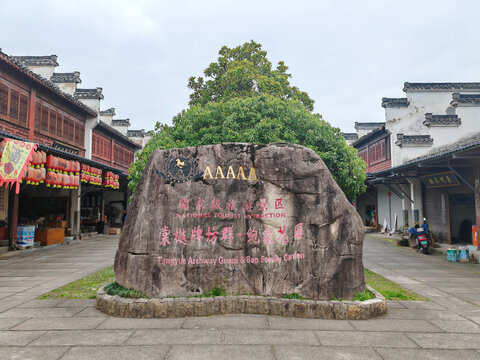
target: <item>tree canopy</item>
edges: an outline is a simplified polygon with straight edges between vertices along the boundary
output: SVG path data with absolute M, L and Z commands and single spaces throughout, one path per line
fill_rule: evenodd
M 313 101 L 307 94 L 290 85 L 288 79 L 290 75 L 286 73 L 287 68 L 282 62 L 274 71 L 266 57 L 266 52 L 261 50 L 261 46 L 252 41 L 232 49 L 225 47 L 221 48 L 218 62 L 210 64 L 204 74 L 212 79 L 206 81 L 202 78 L 190 78 L 189 86 L 193 91 L 190 97 L 190 108 L 181 112 L 173 118 L 171 126 L 157 123 L 156 132 L 152 138 L 130 166 L 129 187 L 134 192 L 152 151 L 158 148 L 164 149 L 178 147 L 196 146 L 229 142 L 245 142 L 263 144 L 275 142 L 287 142 L 307 146 L 319 154 L 348 198 L 352 199 L 365 191 L 365 163 L 357 155 L 357 150 L 347 145 L 339 130 L 332 127 L 317 114 L 312 113 Z
M 306 92 L 301 92 L 296 86 L 291 86 L 289 80 L 291 74 L 287 73 L 288 67 L 281 61 L 274 70 L 272 64 L 267 58 L 267 52 L 262 50 L 260 44 L 251 41 L 234 48 L 222 47 L 217 62 L 211 63 L 204 71 L 205 77 L 190 77 L 188 87 L 193 91 L 190 95 L 189 105 L 205 105 L 210 102 L 220 102 L 239 97 L 245 98 L 268 94 L 286 100 L 291 99 L 300 101 L 309 111 L 313 111 L 313 101 Z

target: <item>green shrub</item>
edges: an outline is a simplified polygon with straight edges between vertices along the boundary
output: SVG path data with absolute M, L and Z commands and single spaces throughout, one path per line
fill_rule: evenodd
M 365 290 L 364 292 L 359 292 L 355 294 L 354 299 L 356 301 L 365 301 L 370 299 L 374 299 L 376 297 L 374 293 L 369 290 Z
M 106 293 L 113 296 L 115 295 L 126 298 L 136 298 L 134 299 L 145 298 L 150 299 L 150 297 L 149 297 L 143 293 L 134 289 L 127 289 L 123 287 L 116 282 L 112 282 L 105 286 L 104 289 Z
M 292 294 L 287 294 L 281 297 L 287 299 L 292 299 L 305 300 L 305 298 L 296 293 L 290 293 Z

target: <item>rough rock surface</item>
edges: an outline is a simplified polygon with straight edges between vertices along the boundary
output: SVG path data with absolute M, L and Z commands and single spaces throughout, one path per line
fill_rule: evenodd
M 334 298 L 352 299 L 355 293 L 365 289 L 362 255 L 364 230 L 360 217 L 333 179 L 325 164 L 315 152 L 305 147 L 287 144 L 278 144 L 267 146 L 233 143 L 165 150 L 156 149 L 152 154 L 132 200 L 115 259 L 115 273 L 117 282 L 127 288 L 134 288 L 152 297 L 181 296 L 196 295 L 219 286 L 234 294 L 244 294 L 278 296 L 294 293 L 313 300 L 329 300 Z

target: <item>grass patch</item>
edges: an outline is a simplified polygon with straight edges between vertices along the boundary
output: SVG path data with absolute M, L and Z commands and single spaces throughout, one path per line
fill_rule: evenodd
M 365 301 L 370 299 L 374 299 L 376 297 L 375 294 L 367 289 L 363 292 L 357 292 L 354 297 L 354 300 L 357 301 Z
M 150 299 L 150 297 L 149 297 L 143 293 L 134 289 L 127 289 L 123 287 L 116 282 L 112 282 L 107 285 L 106 285 L 104 289 L 107 294 L 114 296 L 116 295 L 121 297 L 128 298 L 133 298 L 137 299 L 142 298 Z
M 219 287 L 215 287 L 215 288 L 205 291 L 203 294 L 191 296 L 191 297 L 202 298 L 212 297 L 223 296 L 227 296 L 229 295 L 223 288 Z
M 94 299 L 96 295 L 97 290 L 108 283 L 110 288 L 117 293 L 108 294 L 136 298 L 145 297 L 147 296 L 133 289 L 125 289 L 116 283 L 116 285 L 109 284 L 115 281 L 113 266 L 111 266 L 93 274 L 73 282 L 54 290 L 40 296 L 39 299 Z M 419 300 L 426 301 L 427 299 L 416 293 L 406 289 L 395 283 L 365 268 L 365 276 L 367 284 L 379 292 L 388 300 Z M 207 291 L 204 294 L 192 296 L 203 298 L 207 297 L 226 296 L 230 295 L 222 288 L 216 287 Z M 363 301 L 374 297 L 368 297 L 367 291 L 356 294 L 354 300 L 358 300 Z M 283 298 L 305 300 L 300 295 L 294 293 L 284 295 Z M 331 299 L 337 301 L 342 301 L 342 299 Z
M 292 299 L 305 300 L 305 298 L 300 295 L 296 293 L 290 293 L 292 294 L 287 294 L 282 296 L 282 298 L 287 299 Z
M 96 293 L 99 288 L 108 283 L 114 281 L 114 271 L 113 266 L 110 266 L 93 274 L 63 286 L 40 296 L 39 299 L 59 299 L 63 298 L 68 299 L 93 299 L 96 297 Z
M 429 300 L 416 293 L 402 287 L 398 284 L 386 279 L 383 277 L 365 268 L 365 276 L 367 285 L 373 288 L 385 297 L 386 300 L 417 300 L 426 301 Z

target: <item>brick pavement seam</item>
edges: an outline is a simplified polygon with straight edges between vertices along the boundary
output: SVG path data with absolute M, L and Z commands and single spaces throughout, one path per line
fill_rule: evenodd
M 94 329 L 98 330 L 101 325 L 107 321 L 110 317 L 105 317 L 105 319 L 98 324 Z
M 276 346 L 272 345 L 270 347 L 270 352 L 272 356 L 272 360 L 277 360 L 276 351 L 275 347 Z
M 132 329 L 132 331 L 130 335 L 126 338 L 122 344 L 123 345 L 125 345 L 128 341 L 133 335 L 136 331 Z
M 168 360 L 172 351 L 172 350 L 174 347 L 174 345 L 170 345 L 170 346 L 163 360 Z
M 316 331 L 310 331 L 312 332 L 314 337 L 318 344 L 318 345 L 323 346 L 324 346 L 321 341 L 319 336 Z
M 41 334 L 37 337 L 31 341 L 29 342 L 25 345 L 23 346 L 27 347 L 30 346 L 33 342 L 37 340 L 48 332 L 49 331 L 45 331 L 41 330 L 37 332 L 41 332 L 43 334 Z M 19 332 L 20 334 L 20 331 Z
M 64 346 L 68 349 L 61 355 L 59 355 L 61 356 L 56 359 L 56 360 L 60 360 L 66 356 L 66 354 L 75 346 Z
M 375 346 L 372 346 L 373 351 L 383 360 L 384 360 L 384 358 L 377 350 Z
M 184 327 L 186 322 L 187 322 L 188 317 L 186 317 L 182 323 L 179 328 L 181 329 L 185 329 L 185 327 Z

